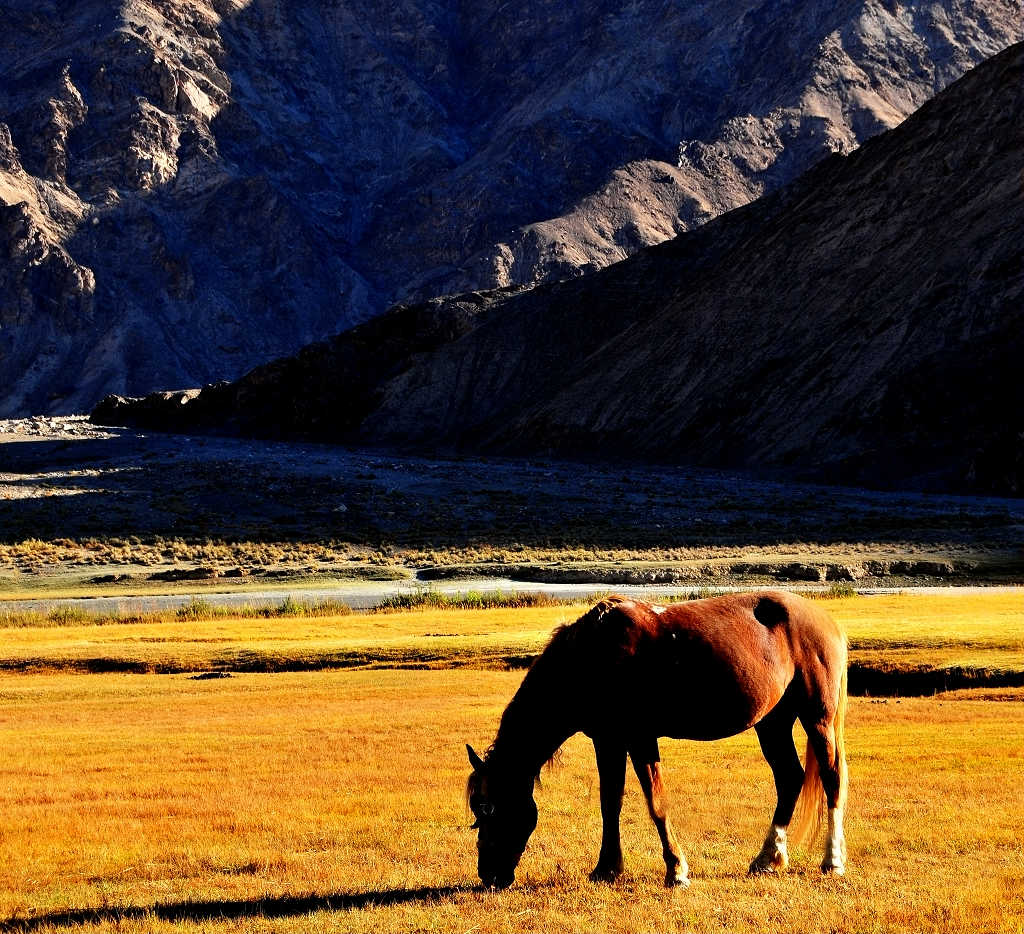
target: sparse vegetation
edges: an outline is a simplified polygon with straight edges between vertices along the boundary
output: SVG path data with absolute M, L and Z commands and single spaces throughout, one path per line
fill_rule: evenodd
M 91 611 L 79 605 L 60 604 L 48 612 L 30 609 L 0 610 L 0 628 L 54 627 L 80 625 L 100 626 L 105 625 L 158 624 L 174 621 L 196 621 L 220 619 L 298 619 L 348 616 L 354 610 L 342 600 L 328 598 L 312 601 L 300 600 L 288 595 L 280 604 L 254 603 L 219 605 L 204 597 L 194 595 L 174 610 L 139 612 L 128 610 Z M 387 596 L 380 605 L 366 612 L 389 613 L 418 609 L 457 610 L 571 606 L 579 603 L 578 599 L 562 599 L 542 592 L 468 591 L 464 593 L 446 593 L 426 588 Z M 681 599 L 695 599 L 694 594 Z
M 140 612 L 129 610 L 117 610 L 93 612 L 77 605 L 60 604 L 48 612 L 33 610 L 0 610 L 0 628 L 45 628 L 50 627 L 159 624 L 175 621 L 196 621 L 220 619 L 270 619 L 324 617 L 340 617 L 352 613 L 351 607 L 339 600 L 300 601 L 289 596 L 279 604 L 246 604 L 221 607 L 202 597 L 194 596 L 174 610 Z
M 189 602 L 179 607 L 175 612 L 175 616 L 180 620 L 204 620 L 211 619 L 218 615 L 217 608 L 207 600 L 195 597 L 193 597 Z
M 578 599 L 560 599 L 543 592 L 505 592 L 500 590 L 488 591 L 469 591 L 462 593 L 447 593 L 425 588 L 387 596 L 374 611 L 384 613 L 418 609 L 457 609 L 461 610 L 563 606 L 578 604 Z
M 808 591 L 806 595 L 812 599 L 825 600 L 831 600 L 851 598 L 857 596 L 857 591 L 854 585 L 849 582 L 834 582 L 826 588 L 818 591 Z
M 84 609 L 80 607 L 68 605 L 63 605 L 55 608 L 48 613 L 45 618 L 48 623 L 57 626 L 81 625 L 90 621 L 90 614 Z
M 683 892 L 662 889 L 660 848 L 633 777 L 628 779 L 622 825 L 628 874 L 614 886 L 588 883 L 600 839 L 598 787 L 592 747 L 582 735 L 570 741 L 536 797 L 541 816 L 513 889 L 492 894 L 476 887 L 474 838 L 461 794 L 467 770 L 463 742 L 486 743 L 522 674 L 478 671 L 346 671 L 233 677 L 199 682 L 180 677 L 97 675 L 0 675 L 0 744 L 18 759 L 0 786 L 5 858 L 0 868 L 0 930 L 56 934 L 68 930 L 130 934 L 302 934 L 308 931 L 524 932 L 528 931 L 715 932 L 1021 932 L 1024 916 L 1024 815 L 1019 806 L 1024 693 L 1003 690 L 997 703 L 958 697 L 851 701 L 848 724 L 852 786 L 847 823 L 850 871 L 843 881 L 819 877 L 816 852 L 794 851 L 792 871 L 780 878 L 746 878 L 746 868 L 763 835 L 774 798 L 771 778 L 751 733 L 718 743 L 662 742 L 672 816 L 691 866 L 693 885 Z

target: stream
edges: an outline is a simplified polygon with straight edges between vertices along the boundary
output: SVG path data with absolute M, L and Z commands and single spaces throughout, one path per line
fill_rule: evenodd
M 288 598 L 298 602 L 313 603 L 328 600 L 342 601 L 356 610 L 373 609 L 388 597 L 404 593 L 411 594 L 427 589 L 446 594 L 470 592 L 543 593 L 560 600 L 577 599 L 582 601 L 612 592 L 652 600 L 685 594 L 699 588 L 687 584 L 636 585 L 589 583 L 550 583 L 515 581 L 503 578 L 469 578 L 457 580 L 432 582 L 428 587 L 417 581 L 382 581 L 344 582 L 322 587 L 297 587 L 248 591 L 215 592 L 200 590 L 190 593 L 11 600 L 0 601 L 0 609 L 48 612 L 59 606 L 76 607 L 95 614 L 110 613 L 132 614 L 174 609 L 195 599 L 200 599 L 218 607 L 278 605 Z M 918 587 L 872 587 L 856 588 L 859 594 L 878 594 L 900 592 L 960 595 L 984 592 L 1020 592 L 1024 598 L 1024 586 L 922 586 Z M 806 585 L 780 588 L 805 593 L 825 588 L 821 586 Z M 711 588 L 716 591 L 736 591 L 760 589 L 748 586 L 722 586 Z

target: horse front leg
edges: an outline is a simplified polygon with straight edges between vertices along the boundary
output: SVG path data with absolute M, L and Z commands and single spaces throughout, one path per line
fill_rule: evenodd
M 612 882 L 624 871 L 620 837 L 620 816 L 624 791 L 626 756 L 625 745 L 615 740 L 594 738 L 594 742 L 600 783 L 600 800 L 603 824 L 601 848 L 597 865 L 590 875 L 591 880 L 597 882 Z
M 630 756 L 645 798 L 650 816 L 655 825 L 661 841 L 666 868 L 665 885 L 669 887 L 685 887 L 689 885 L 687 864 L 674 835 L 665 804 L 665 791 L 657 739 L 653 739 L 630 748 Z

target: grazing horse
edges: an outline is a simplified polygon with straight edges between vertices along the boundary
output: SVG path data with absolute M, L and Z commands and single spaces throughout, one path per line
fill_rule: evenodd
M 590 878 L 595 881 L 613 881 L 623 870 L 619 828 L 627 755 L 631 760 L 663 847 L 667 886 L 686 886 L 688 869 L 667 816 L 658 737 L 715 740 L 754 728 L 775 780 L 778 801 L 765 842 L 748 869 L 752 873 L 782 871 L 788 865 L 787 831 L 796 843 L 816 830 L 827 802 L 828 823 L 822 872 L 843 875 L 846 855 L 842 821 L 847 789 L 844 743 L 847 655 L 845 636 L 831 617 L 810 601 L 786 592 L 765 591 L 659 606 L 614 595 L 600 602 L 574 623 L 558 628 L 504 711 L 494 742 L 483 759 L 467 745 L 472 770 L 466 792 L 478 831 L 478 873 L 487 887 L 508 887 L 538 818 L 532 791 L 541 768 L 570 736 L 582 731 L 594 741 L 599 776 L 603 832 L 599 858 Z M 793 726 L 798 718 L 807 734 L 806 773 L 793 742 Z

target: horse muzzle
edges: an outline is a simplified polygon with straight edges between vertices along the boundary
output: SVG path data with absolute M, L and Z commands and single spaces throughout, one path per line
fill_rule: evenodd
M 514 881 L 514 874 L 506 876 L 495 875 L 489 874 L 485 875 L 481 874 L 481 882 L 485 888 L 495 890 L 501 890 L 510 887 Z
M 505 889 L 512 885 L 515 875 L 515 863 L 509 864 L 504 860 L 497 860 L 483 859 L 478 862 L 478 875 L 484 887 L 488 889 Z

